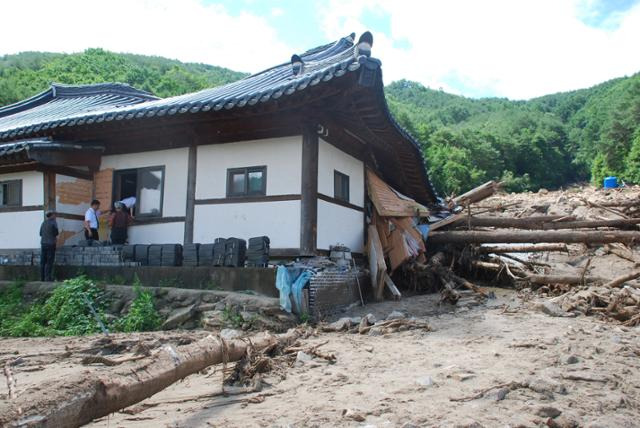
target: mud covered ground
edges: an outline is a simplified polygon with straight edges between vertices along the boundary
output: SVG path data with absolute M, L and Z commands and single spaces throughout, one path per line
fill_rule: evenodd
M 370 305 L 368 311 L 380 319 L 399 308 L 406 316 L 425 316 L 434 331 L 415 330 L 376 336 L 342 333 L 321 333 L 304 340 L 305 344 L 326 343 L 320 349 L 336 354 L 336 363 L 330 364 L 321 359 L 298 362 L 265 376 L 262 391 L 244 395 L 221 396 L 221 367 L 216 367 L 191 376 L 143 402 L 91 424 L 96 427 L 147 427 L 342 426 L 408 427 L 413 426 L 604 426 L 612 427 L 638 426 L 640 416 L 640 329 L 622 327 L 590 317 L 552 317 L 537 310 L 534 301 L 523 301 L 515 292 L 495 289 L 497 298 L 479 306 L 456 308 L 440 307 L 434 295 L 406 298 L 400 308 L 387 302 Z M 13 368 L 19 390 L 37 385 L 44 380 L 59 377 L 82 370 L 108 373 L 110 367 L 81 365 L 77 356 L 100 343 L 101 337 L 45 339 L 1 339 L 0 359 L 21 357 L 24 361 Z M 151 346 L 160 342 L 187 343 L 208 333 L 200 331 L 118 336 L 115 341 L 144 342 Z M 6 400 L 6 385 L 1 385 L 0 396 Z
M 251 394 L 222 395 L 222 369 L 219 365 L 184 379 L 143 402 L 89 424 L 94 427 L 328 427 L 339 426 L 370 427 L 508 427 L 631 427 L 640 426 L 640 327 L 629 327 L 595 312 L 549 310 L 548 304 L 571 290 L 545 288 L 536 290 L 524 287 L 521 291 L 491 288 L 496 297 L 478 305 L 470 301 L 456 307 L 439 303 L 439 295 L 422 295 L 356 307 L 341 316 L 362 317 L 371 314 L 380 321 L 392 314 L 427 321 L 432 331 L 412 330 L 379 335 L 318 331 L 303 341 L 302 346 L 322 345 L 319 349 L 336 355 L 335 363 L 304 356 L 295 362 L 279 364 L 262 378 L 262 389 Z M 98 373 L 108 376 L 111 367 L 81 364 L 82 356 L 108 347 L 111 358 L 133 355 L 142 348 L 154 349 L 167 342 L 179 347 L 211 333 L 200 330 L 114 335 L 109 342 L 100 336 L 59 338 L 0 339 L 0 366 L 10 361 L 18 392 L 39 387 L 43 382 L 79 373 Z M 586 188 L 575 188 L 560 192 L 495 196 L 476 207 L 500 216 L 569 215 L 582 219 L 638 217 L 632 207 L 618 213 L 586 204 L 585 200 L 599 203 L 640 198 L 640 189 L 604 192 Z M 535 254 L 532 259 L 551 266 L 542 268 L 543 273 L 583 274 L 611 279 L 637 266 L 635 262 L 605 251 L 604 246 L 571 245 L 568 252 Z M 0 400 L 9 400 L 5 380 L 0 381 Z M 638 257 L 637 246 L 623 249 Z M 637 280 L 626 285 L 638 289 Z

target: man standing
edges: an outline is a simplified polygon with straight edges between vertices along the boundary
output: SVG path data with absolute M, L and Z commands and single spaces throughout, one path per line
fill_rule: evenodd
M 53 281 L 53 276 L 52 274 L 55 257 L 57 237 L 59 233 L 55 213 L 52 211 L 46 211 L 46 218 L 43 222 L 40 229 L 41 243 L 41 281 Z
M 101 214 L 99 210 L 100 205 L 100 201 L 94 199 L 91 203 L 90 208 L 86 211 L 84 220 L 85 236 L 86 240 L 92 240 L 99 241 L 99 236 L 98 231 L 99 223 L 98 219 Z

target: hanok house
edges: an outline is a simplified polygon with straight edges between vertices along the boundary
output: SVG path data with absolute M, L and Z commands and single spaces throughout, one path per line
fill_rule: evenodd
M 38 230 L 45 209 L 59 212 L 60 244 L 73 244 L 82 239 L 82 216 L 92 198 L 98 198 L 106 210 L 112 202 L 134 195 L 137 199 L 137 216 L 129 231 L 129 242 L 140 244 L 210 242 L 216 237 L 270 236 L 272 255 L 305 256 L 320 254 L 339 242 L 358 254 L 364 249 L 368 212 L 367 171 L 374 173 L 400 194 L 426 205 L 436 202 L 436 195 L 428 179 L 419 145 L 391 116 L 385 99 L 380 61 L 371 57 L 372 35 L 367 32 L 354 44 L 355 34 L 295 56 L 287 62 L 227 85 L 180 96 L 162 99 L 124 84 L 112 83 L 74 86 L 53 84 L 48 90 L 22 102 L 0 108 L 0 249 L 38 248 Z M 103 239 L 109 235 L 105 225 L 100 230 Z

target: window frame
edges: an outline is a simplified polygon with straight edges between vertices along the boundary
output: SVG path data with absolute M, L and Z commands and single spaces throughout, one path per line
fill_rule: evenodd
M 166 169 L 166 165 L 158 165 L 156 166 L 152 166 L 136 168 L 131 168 L 116 170 L 114 170 L 114 176 L 112 184 L 112 194 L 113 202 L 115 202 L 115 196 L 118 195 L 118 200 L 122 200 L 122 196 L 116 188 L 118 181 L 116 175 L 136 172 L 136 209 L 135 207 L 136 218 L 144 219 L 147 218 L 159 218 L 163 217 L 164 197 L 165 185 Z M 140 183 L 141 182 L 140 177 L 141 172 L 159 170 L 162 172 L 160 201 L 159 213 L 155 214 L 149 213 L 142 213 L 139 211 L 140 195 L 141 190 Z
M 350 203 L 350 176 L 334 169 L 334 198 L 338 200 Z M 338 176 L 342 181 L 343 184 L 346 180 L 346 198 L 339 194 L 342 190 L 338 184 Z
M 227 168 L 226 198 L 237 198 L 257 196 L 266 196 L 267 178 L 267 168 L 266 164 L 261 166 L 256 166 L 232 168 Z M 249 192 L 249 174 L 255 172 L 262 172 L 262 183 L 260 191 Z M 232 192 L 232 175 L 244 174 L 244 189 L 242 193 L 236 193 Z
M 12 184 L 17 183 L 19 188 L 18 195 L 18 203 L 16 204 L 3 204 L 1 200 L 0 203 L 0 208 L 11 207 L 22 207 L 23 205 L 23 180 L 21 179 L 13 179 L 9 180 L 6 180 L 0 181 L 0 186 Z

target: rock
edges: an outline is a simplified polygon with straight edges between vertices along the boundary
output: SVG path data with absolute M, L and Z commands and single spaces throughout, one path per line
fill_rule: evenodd
M 415 381 L 417 384 L 423 387 L 430 387 L 434 385 L 435 384 L 431 376 L 422 376 L 424 377 L 417 378 Z
M 570 355 L 563 358 L 562 359 L 562 363 L 565 364 L 569 365 L 578 363 L 579 362 L 579 358 L 574 355 Z
M 554 317 L 563 317 L 567 316 L 566 312 L 562 310 L 560 306 L 552 302 L 548 301 L 543 301 L 535 303 L 534 308 L 535 309 L 548 315 Z
M 549 428 L 577 428 L 581 425 L 576 421 L 562 415 L 555 418 L 550 418 L 545 422 Z
M 302 351 L 298 351 L 296 358 L 296 362 L 298 363 L 302 363 L 303 364 L 312 360 L 313 358 L 312 356 Z
M 189 320 L 195 315 L 196 311 L 196 305 L 190 305 L 190 306 L 174 310 L 168 318 L 163 324 L 161 328 L 164 330 L 169 330 L 174 329 Z
M 223 311 L 219 310 L 215 310 L 213 311 L 207 311 L 202 313 L 202 326 L 207 329 L 214 330 L 220 329 L 224 324 L 224 315 Z
M 358 422 L 362 422 L 366 419 L 362 413 L 355 411 L 351 409 L 344 409 L 342 413 L 343 418 L 351 420 Z
M 352 323 L 351 318 L 345 317 L 343 317 L 336 321 L 330 324 L 329 324 L 328 328 L 333 331 L 340 331 L 347 330 L 352 327 Z
M 357 325 L 361 323 L 362 319 L 361 317 L 351 317 L 350 320 L 352 325 Z
M 499 388 L 491 391 L 485 394 L 484 393 L 484 398 L 486 398 L 495 401 L 500 401 L 504 400 L 507 395 L 510 391 L 510 389 L 506 387 L 502 387 L 504 388 Z
M 535 414 L 541 417 L 550 418 L 555 418 L 559 416 L 562 412 L 558 409 L 554 407 L 550 406 L 548 406 L 542 405 L 544 406 L 540 406 L 535 410 Z
M 454 425 L 455 428 L 485 428 L 481 424 L 475 421 L 467 419 L 468 420 L 466 420 L 459 424 Z
M 369 325 L 374 325 L 376 322 L 377 321 L 375 316 L 373 314 L 369 313 L 363 318 L 368 324 Z
M 462 382 L 470 379 L 476 376 L 474 375 L 476 374 L 464 372 L 459 372 L 451 375 L 451 377 Z
M 364 349 L 367 352 L 373 352 L 374 349 L 373 346 L 365 346 Z
M 389 320 L 401 319 L 406 318 L 405 314 L 399 311 L 393 311 L 388 315 L 386 319 Z
M 534 378 L 527 381 L 528 388 L 536 392 L 552 397 L 554 392 L 562 395 L 567 394 L 566 387 L 562 384 L 548 379 L 540 378 Z
M 221 337 L 226 340 L 231 340 L 235 339 L 240 338 L 243 334 L 240 330 L 225 328 L 220 331 L 220 337 Z

